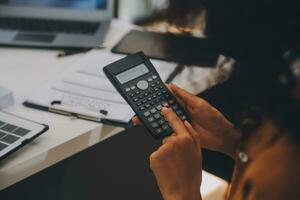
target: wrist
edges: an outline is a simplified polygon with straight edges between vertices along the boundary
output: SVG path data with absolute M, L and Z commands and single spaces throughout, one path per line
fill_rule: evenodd
M 231 124 L 230 126 L 224 135 L 227 138 L 223 140 L 228 142 L 224 142 L 224 153 L 228 155 L 230 157 L 234 159 L 236 157 L 236 153 L 240 142 L 241 136 L 241 135 L 238 129 L 237 129 Z

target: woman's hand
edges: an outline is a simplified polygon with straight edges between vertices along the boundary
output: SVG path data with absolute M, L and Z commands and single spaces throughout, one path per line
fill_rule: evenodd
M 235 158 L 236 149 L 238 145 L 240 137 L 240 133 L 235 129 L 232 123 L 225 118 L 223 114 L 209 104 L 209 103 L 202 99 L 189 93 L 173 84 L 169 88 L 173 93 L 181 104 L 189 114 L 193 128 L 197 131 L 201 140 L 202 147 L 212 150 L 218 151 L 226 154 L 234 158 Z
M 197 138 L 197 134 L 190 124 L 187 121 L 183 123 L 171 109 L 163 108 L 162 113 L 174 131 L 173 135 L 164 139 L 163 144 L 158 150 L 151 155 L 150 160 L 150 166 L 156 178 L 158 185 L 165 200 L 201 200 L 200 188 L 202 177 L 202 160 L 200 142 Z
M 237 146 L 239 142 L 240 136 L 239 132 L 234 128 L 233 124 L 229 121 L 216 109 L 209 104 L 209 103 L 202 99 L 189 93 L 173 84 L 167 86 L 180 103 L 185 109 L 188 114 L 191 121 L 192 126 L 196 131 L 201 142 L 202 147 L 212 150 L 221 152 L 226 154 L 234 158 L 235 156 Z M 134 123 L 139 123 L 138 117 L 133 118 Z

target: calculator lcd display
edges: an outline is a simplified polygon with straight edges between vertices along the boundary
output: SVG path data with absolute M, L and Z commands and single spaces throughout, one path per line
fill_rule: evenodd
M 144 63 L 133 68 L 119 74 L 116 77 L 119 81 L 122 84 L 126 83 L 143 75 L 148 73 L 149 71 L 149 70 Z

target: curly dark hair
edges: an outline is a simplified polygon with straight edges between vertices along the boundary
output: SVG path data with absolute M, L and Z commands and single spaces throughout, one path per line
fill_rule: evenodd
M 299 57 L 300 31 L 300 19 L 299 10 L 300 2 L 296 0 L 189 0 L 185 1 L 179 0 L 170 0 L 169 16 L 175 16 L 170 21 L 179 24 L 187 22 L 186 16 L 195 14 L 205 9 L 206 11 L 206 27 L 205 32 L 207 36 L 215 41 L 223 54 L 236 58 L 238 64 L 233 75 L 236 80 L 235 92 L 236 98 L 235 102 L 238 104 L 238 110 L 248 114 L 257 118 L 263 113 L 271 117 L 279 124 L 282 129 L 286 129 L 300 140 L 300 100 L 295 97 L 295 91 L 298 84 L 294 75 L 291 70 L 291 65 Z M 288 51 L 294 52 L 287 56 Z M 178 20 L 180 17 L 182 21 Z
M 285 129 L 300 140 L 300 99 L 295 97 L 296 88 L 298 84 L 297 79 L 291 70 L 292 63 L 299 58 L 300 30 L 300 21 L 299 8 L 300 2 L 295 0 L 204 0 L 204 5 L 207 11 L 207 20 L 206 33 L 208 37 L 216 40 L 225 55 L 231 56 L 236 58 L 238 62 L 238 66 L 235 70 L 235 76 L 237 80 L 236 88 L 237 100 L 241 110 L 258 117 L 260 115 L 252 113 L 263 113 L 268 115 L 274 119 L 279 124 L 282 129 Z
M 298 77 L 292 70 L 293 63 L 297 62 L 300 57 L 298 55 L 293 58 L 283 56 L 283 59 L 267 59 L 258 61 L 254 59 L 253 62 L 242 62 L 235 72 L 238 80 L 235 92 L 236 91 L 238 95 L 236 101 L 240 101 L 240 110 L 244 115 L 244 117 L 249 117 L 258 121 L 261 119 L 261 115 L 266 115 L 274 120 L 281 129 L 280 131 L 286 133 L 290 133 L 291 136 L 296 137 L 296 141 L 300 142 L 300 101 L 299 96 L 295 95 L 300 92 L 298 87 L 299 87 Z M 298 50 L 294 49 L 289 52 L 294 52 Z

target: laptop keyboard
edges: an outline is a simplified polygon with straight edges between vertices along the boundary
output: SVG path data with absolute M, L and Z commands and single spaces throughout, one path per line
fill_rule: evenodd
M 2 17 L 4 18 L 0 18 L 0 28 L 2 29 L 11 30 L 32 31 L 45 32 L 49 33 L 49 32 L 58 33 L 89 34 L 93 34 L 97 31 L 100 24 L 99 22 L 87 22 L 73 21 L 53 20 L 41 19 L 19 18 L 14 18 Z
M 0 121 L 0 151 L 1 151 L 18 140 L 22 137 L 27 135 L 27 134 L 31 132 L 30 130 L 20 127 L 7 123 Z

